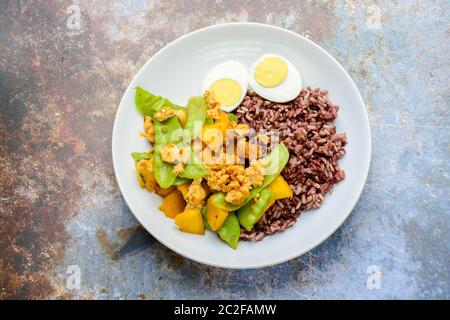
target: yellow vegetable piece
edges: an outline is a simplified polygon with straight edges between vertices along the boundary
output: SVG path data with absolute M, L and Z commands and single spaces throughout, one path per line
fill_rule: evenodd
M 187 208 L 181 213 L 176 216 L 174 221 L 181 231 L 189 233 L 194 234 L 204 235 L 205 229 L 201 212 L 200 208 Z
M 237 81 L 227 78 L 223 78 L 225 79 L 220 79 L 214 82 L 210 88 L 214 95 L 216 99 L 220 104 L 222 106 L 230 106 L 234 104 L 238 101 L 241 96 L 242 92 L 241 87 Z
M 215 123 L 208 125 L 204 125 L 202 128 L 202 142 L 209 146 L 208 147 L 217 152 L 220 147 L 223 143 L 226 137 L 226 130 L 232 127 L 227 113 L 221 110 L 220 111 L 220 117 L 213 122 Z
M 269 187 L 273 193 L 275 198 L 278 200 L 279 199 L 287 198 L 293 196 L 293 192 L 289 185 L 281 175 L 279 175 L 269 186 Z
M 174 218 L 179 214 L 184 211 L 184 210 L 186 206 L 186 202 L 183 197 L 180 191 L 176 190 L 175 190 L 163 199 L 163 202 L 159 209 L 164 212 L 166 217 L 173 218 Z
M 278 57 L 268 57 L 263 60 L 256 66 L 255 73 L 255 80 L 262 86 L 267 88 L 271 88 L 275 87 L 279 85 L 286 79 L 288 72 L 288 67 L 285 61 Z
M 222 132 L 223 130 L 220 125 L 214 124 L 210 125 L 205 125 L 202 129 L 202 141 L 212 150 L 216 152 L 219 151 L 223 144 L 224 140 L 224 136 Z
M 153 169 L 153 159 L 143 159 L 136 163 L 136 168 L 139 184 L 141 188 L 145 188 L 149 191 L 153 191 L 156 188 L 157 184 Z
M 293 192 L 289 185 L 281 175 L 279 175 L 269 186 L 270 189 L 273 193 L 268 205 L 265 210 L 269 208 L 274 204 L 276 200 L 292 197 L 293 196 Z
M 191 183 L 192 182 L 188 182 L 186 183 L 185 183 L 181 185 L 177 186 L 177 188 L 181 193 L 183 197 L 184 198 L 185 198 L 188 191 L 189 187 Z
M 221 227 L 225 221 L 229 213 L 225 210 L 217 207 L 213 204 L 210 197 L 207 202 L 206 210 L 208 223 L 213 231 L 216 231 L 221 228 Z

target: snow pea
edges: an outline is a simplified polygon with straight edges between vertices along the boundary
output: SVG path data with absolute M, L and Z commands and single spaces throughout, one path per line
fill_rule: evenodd
M 196 97 L 192 97 L 188 100 L 187 111 L 187 119 L 186 123 L 184 127 L 189 132 L 191 139 L 193 139 L 199 136 L 201 132 L 202 126 L 204 125 L 206 118 L 206 111 L 207 107 L 205 99 L 201 95 Z
M 132 152 L 131 155 L 135 161 L 135 162 L 139 162 L 139 161 L 144 159 L 146 160 L 150 159 L 150 153 L 148 152 Z
M 216 207 L 222 208 L 230 212 L 237 210 L 243 206 L 252 199 L 263 189 L 273 181 L 281 172 L 287 163 L 289 159 L 289 152 L 285 145 L 281 141 L 264 159 L 268 160 L 270 169 L 270 173 L 264 176 L 263 183 L 259 186 L 252 189 L 251 190 L 249 195 L 244 202 L 240 205 L 233 205 L 225 201 L 225 193 L 216 193 L 211 196 L 213 202 Z
M 151 93 L 140 87 L 136 87 L 135 101 L 136 107 L 139 112 L 143 117 L 148 116 L 153 116 L 157 112 L 163 107 L 168 107 L 176 109 L 183 109 L 183 107 L 174 104 L 167 99 L 160 96 L 156 96 Z
M 154 104 L 163 99 L 159 96 L 156 96 L 145 90 L 140 87 L 136 87 L 135 99 L 135 103 L 136 107 L 140 114 L 144 117 L 153 115 L 156 111 L 154 111 L 153 106 Z
M 183 171 L 180 175 L 181 177 L 191 179 L 195 179 L 200 178 L 207 175 L 208 174 L 208 170 L 201 162 L 195 154 L 195 153 L 192 149 L 191 154 L 191 161 L 185 167 Z
M 205 176 L 209 173 L 208 172 L 205 166 L 201 164 L 190 164 L 186 165 L 183 171 L 180 175 L 180 177 L 188 179 L 197 179 Z
M 202 215 L 203 221 L 204 224 L 207 229 L 212 231 L 212 229 L 207 220 L 207 216 L 206 207 L 203 207 L 201 211 L 202 211 Z
M 154 153 L 155 151 L 154 159 L 154 165 L 155 177 L 157 181 L 161 188 L 167 188 L 174 184 L 177 178 L 177 176 L 173 173 L 173 169 L 174 165 L 163 162 L 161 156 L 160 151 L 163 147 L 172 142 L 172 133 L 176 130 L 181 128 L 178 117 L 172 117 L 162 122 L 155 120 L 154 121 L 155 136 Z
M 251 231 L 254 225 L 261 217 L 265 210 L 269 204 L 269 202 L 273 195 L 273 192 L 267 187 L 262 189 L 257 200 L 256 201 L 253 199 L 246 204 L 246 205 L 239 209 L 237 216 L 240 225 L 244 227 L 247 231 Z
M 177 177 L 173 184 L 174 186 L 178 186 L 186 183 L 192 180 L 190 179 L 179 177 Z
M 239 224 L 238 219 L 235 214 L 236 213 L 230 212 L 227 217 L 221 228 L 218 230 L 218 234 L 220 238 L 228 244 L 231 248 L 236 249 L 239 240 L 240 234 L 240 228 Z
M 227 115 L 230 122 L 237 122 L 238 120 L 236 115 L 232 113 L 228 112 L 227 111 Z

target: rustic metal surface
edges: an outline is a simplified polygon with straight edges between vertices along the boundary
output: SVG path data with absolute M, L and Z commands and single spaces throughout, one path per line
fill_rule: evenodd
M 0 298 L 111 298 L 118 299 L 209 298 L 450 298 L 449 245 L 450 202 L 449 195 L 449 65 L 449 1 L 239 1 L 171 1 L 130 0 L 124 1 L 0 1 Z M 115 263 L 109 257 L 137 225 L 118 191 L 113 172 L 110 150 L 112 123 L 121 95 L 137 70 L 161 47 L 187 32 L 213 24 L 233 21 L 257 21 L 281 26 L 307 36 L 321 45 L 339 60 L 355 80 L 367 104 L 373 135 L 373 161 L 365 190 L 352 215 L 336 233 L 316 249 L 298 259 L 273 267 L 259 270 L 235 271 L 207 267 L 183 258 L 159 244 Z M 76 15 L 80 8 L 79 28 Z

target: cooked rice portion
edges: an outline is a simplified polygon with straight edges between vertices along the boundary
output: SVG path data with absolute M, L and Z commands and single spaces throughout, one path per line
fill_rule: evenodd
M 241 238 L 245 240 L 260 241 L 266 236 L 286 229 L 295 223 L 302 210 L 306 210 L 319 208 L 323 201 L 326 194 L 332 191 L 333 185 L 345 178 L 345 173 L 339 166 L 338 161 L 345 153 L 345 147 L 347 140 L 345 133 L 336 134 L 336 129 L 332 122 L 336 117 L 339 107 L 328 100 L 328 92 L 319 88 L 312 89 L 308 87 L 302 91 L 296 99 L 288 103 L 281 104 L 268 101 L 249 91 L 237 111 L 239 123 L 246 123 L 257 131 L 266 132 L 278 132 L 281 141 L 285 143 L 290 152 L 290 160 L 282 172 L 283 176 L 294 192 L 294 197 L 277 201 L 264 215 L 250 232 L 241 229 Z

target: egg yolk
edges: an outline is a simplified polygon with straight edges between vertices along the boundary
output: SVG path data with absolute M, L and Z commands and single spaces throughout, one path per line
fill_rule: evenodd
M 285 61 L 278 57 L 268 57 L 263 60 L 256 66 L 255 73 L 255 79 L 260 85 L 264 87 L 271 88 L 275 87 L 279 85 L 286 79 L 288 71 L 288 67 Z
M 214 93 L 215 99 L 219 102 L 221 106 L 230 106 L 238 102 L 242 94 L 241 87 L 236 81 L 232 79 L 224 78 L 225 79 L 220 79 L 214 82 L 210 88 L 210 90 Z

